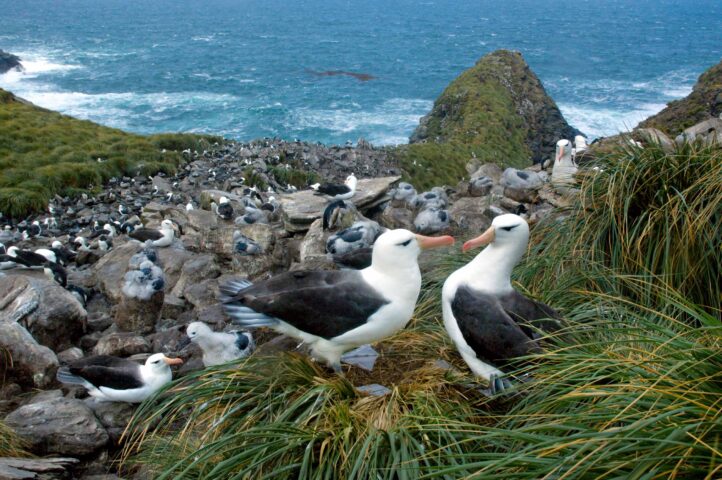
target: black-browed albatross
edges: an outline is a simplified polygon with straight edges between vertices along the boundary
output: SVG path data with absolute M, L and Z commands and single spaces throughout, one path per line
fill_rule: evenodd
M 184 362 L 180 359 L 167 357 L 160 352 L 149 357 L 143 366 L 131 360 L 106 355 L 102 355 L 79 359 L 58 370 L 57 378 L 61 383 L 83 385 L 91 396 L 102 401 L 113 401 L 133 403 L 140 403 L 172 380 L 170 365 L 178 365 Z
M 467 241 L 463 247 L 464 251 L 484 245 L 489 245 L 469 263 L 451 274 L 445 281 L 442 292 L 442 310 L 445 327 L 461 355 L 474 374 L 488 380 L 492 394 L 510 387 L 508 380 L 502 378 L 503 373 L 496 365 L 540 350 L 530 324 L 548 331 L 557 329 L 559 316 L 551 307 L 523 296 L 512 287 L 510 278 L 512 270 L 525 253 L 529 236 L 529 227 L 525 220 L 515 214 L 506 214 L 495 217 L 490 228 L 477 238 Z
M 224 307 L 234 322 L 248 328 L 265 326 L 306 343 L 311 349 L 312 357 L 324 361 L 336 371 L 341 372 L 340 359 L 343 353 L 364 344 L 373 343 L 393 334 L 405 326 L 413 314 L 421 286 L 421 277 L 417 257 L 422 249 L 454 244 L 451 236 L 429 237 L 417 235 L 407 230 L 390 230 L 378 237 L 373 249 L 371 266 L 362 270 L 326 271 L 297 271 L 287 272 L 253 285 L 247 282 L 231 282 L 222 288 Z

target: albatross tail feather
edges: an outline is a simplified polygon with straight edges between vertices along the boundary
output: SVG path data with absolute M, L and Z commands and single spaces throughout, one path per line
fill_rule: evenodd
M 268 327 L 274 326 L 278 324 L 279 320 L 261 313 L 256 312 L 250 308 L 233 303 L 226 303 L 224 306 L 225 311 L 231 318 L 233 324 L 240 325 L 247 328 Z
M 252 282 L 245 279 L 236 279 L 228 282 L 220 286 L 221 297 L 221 301 L 224 303 L 232 302 L 237 294 L 248 287 L 252 286 Z
M 71 373 L 67 367 L 62 367 L 58 369 L 56 375 L 56 379 L 60 382 L 66 384 L 81 385 L 85 386 L 88 382 L 84 379 Z

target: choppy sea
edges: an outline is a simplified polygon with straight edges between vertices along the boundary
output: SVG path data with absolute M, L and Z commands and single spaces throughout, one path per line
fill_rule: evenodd
M 0 0 L 0 48 L 21 56 L 26 71 L 0 75 L 0 86 L 47 108 L 136 132 L 186 131 L 212 133 L 245 140 L 269 135 L 338 144 L 363 137 L 378 145 L 403 143 L 446 85 L 484 54 L 500 48 L 520 50 L 571 124 L 592 137 L 618 133 L 663 108 L 667 102 L 687 95 L 699 74 L 722 58 L 722 1 L 716 0 L 125 0 Z M 349 72 L 374 77 L 369 80 L 331 72 Z

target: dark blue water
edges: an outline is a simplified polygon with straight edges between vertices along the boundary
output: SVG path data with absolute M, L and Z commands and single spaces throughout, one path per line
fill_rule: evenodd
M 0 48 L 22 55 L 27 71 L 0 76 L 0 85 L 40 105 L 136 132 L 180 131 L 211 132 L 241 139 L 270 136 L 339 143 L 364 137 L 376 144 L 403 143 L 447 83 L 484 54 L 499 48 L 519 49 L 559 105 L 569 122 L 591 136 L 617 133 L 662 108 L 666 102 L 687 94 L 699 74 L 722 58 L 722 0 L 613 0 L 443 0 L 423 1 L 397 0 L 0 0 Z M 350 76 L 316 76 L 308 71 L 340 70 L 367 73 L 377 78 L 364 83 Z

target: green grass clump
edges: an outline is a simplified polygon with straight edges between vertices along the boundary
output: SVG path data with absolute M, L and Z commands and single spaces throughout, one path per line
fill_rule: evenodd
M 277 182 L 282 186 L 291 185 L 301 189 L 306 187 L 308 185 L 316 183 L 320 177 L 314 172 L 309 172 L 295 168 L 287 168 L 282 165 L 270 167 L 269 174 L 274 177 Z
M 13 430 L 0 421 L 0 457 L 27 457 L 28 453 L 25 448 L 26 446 Z
M 184 159 L 181 151 L 186 149 L 203 150 L 222 140 L 217 137 L 182 134 L 164 134 L 145 136 L 131 134 L 87 121 L 82 121 L 40 108 L 18 99 L 8 92 L 0 90 L 0 211 L 9 216 L 18 217 L 43 210 L 54 195 L 98 188 L 111 177 L 125 175 L 150 175 L 159 172 L 172 173 Z

